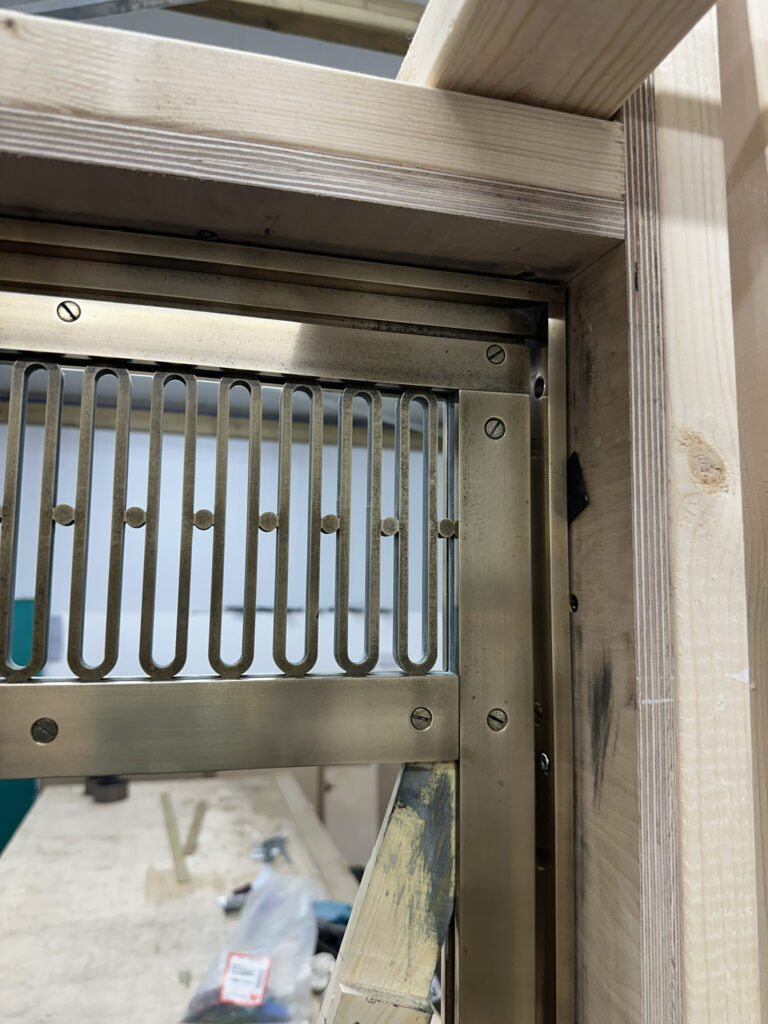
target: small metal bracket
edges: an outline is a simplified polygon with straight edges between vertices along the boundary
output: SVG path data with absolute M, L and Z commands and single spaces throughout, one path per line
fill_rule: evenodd
M 582 468 L 578 452 L 572 452 L 567 459 L 567 516 L 569 524 L 588 506 L 589 500 Z

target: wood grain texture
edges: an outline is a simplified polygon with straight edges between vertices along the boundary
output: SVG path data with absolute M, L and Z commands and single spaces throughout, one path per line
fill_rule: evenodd
M 633 559 L 632 466 L 626 257 L 623 244 L 571 282 L 568 294 L 568 383 L 569 449 L 579 452 L 589 495 L 589 507 L 569 526 L 571 590 L 579 605 L 571 617 L 574 742 L 575 919 L 575 1017 L 579 1023 L 639 1024 L 642 1020 L 642 909 L 640 899 L 640 817 L 638 787 L 638 724 Z
M 324 999 L 321 1014 L 324 1024 L 429 1024 L 432 1015 L 427 998 L 432 977 L 453 911 L 455 831 L 455 764 L 411 765 L 404 766 L 361 885 L 333 974 Z
M 610 117 L 712 4 L 710 0 L 587 0 L 577 3 L 572 0 L 431 0 L 403 63 L 398 79 L 404 81 L 598 117 Z
M 725 183 L 715 14 L 704 19 L 655 74 L 668 466 L 671 596 L 674 624 L 674 671 L 677 713 L 683 1005 L 687 1022 L 756 1024 L 760 1016 L 750 698 L 741 497 Z
M 765 500 L 768 493 L 768 403 L 765 396 L 768 377 L 768 347 L 765 343 L 765 326 L 768 321 L 768 12 L 765 4 L 744 0 L 724 0 L 718 7 L 719 43 L 723 115 L 722 123 L 727 179 L 727 202 L 729 227 L 742 489 L 753 727 L 752 731 L 758 866 L 758 914 L 763 1022 L 768 1021 L 768 629 L 768 591 L 768 519 Z
M 623 195 L 623 130 L 619 124 L 421 87 L 257 55 L 9 12 L 0 19 L 0 103 L 11 107 L 201 135 L 376 160 L 385 157 L 389 163 L 610 198 Z
M 627 198 L 628 210 L 627 267 L 630 327 L 629 331 L 632 450 L 633 524 L 638 726 L 638 784 L 640 819 L 640 894 L 642 906 L 642 992 L 644 1020 L 682 1021 L 682 1004 L 679 902 L 677 748 L 673 660 L 674 627 L 671 602 L 667 432 L 665 359 L 662 314 L 662 272 L 660 256 L 655 106 L 653 86 L 649 79 L 628 101 L 623 111 L 628 140 Z
M 191 238 L 214 237 L 219 241 L 271 247 L 276 250 L 300 251 L 396 264 L 503 275 L 558 282 L 567 280 L 616 244 L 616 226 L 604 233 L 545 224 L 527 225 L 517 220 L 513 202 L 497 220 L 464 207 L 472 183 L 457 175 L 456 188 L 446 193 L 433 192 L 434 207 L 420 210 L 416 204 L 379 202 L 375 186 L 364 200 L 319 194 L 310 188 L 286 188 L 241 184 L 193 176 L 132 170 L 103 163 L 78 162 L 42 155 L 32 157 L 3 154 L 0 140 L 0 213 L 8 216 Z M 131 147 L 132 133 L 127 131 L 122 152 Z M 623 211 L 619 208 L 619 224 L 623 224 Z

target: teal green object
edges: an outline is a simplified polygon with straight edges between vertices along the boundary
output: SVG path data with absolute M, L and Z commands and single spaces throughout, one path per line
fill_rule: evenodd
M 37 793 L 37 779 L 0 780 L 0 852 L 5 847 L 35 800 Z M 21 599 L 14 601 L 11 652 L 12 660 L 18 665 L 27 664 L 31 656 L 34 607 L 34 601 L 30 599 Z

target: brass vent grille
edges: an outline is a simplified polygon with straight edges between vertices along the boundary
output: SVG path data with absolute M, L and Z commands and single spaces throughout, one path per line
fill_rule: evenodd
M 6 423 L 4 483 L 0 532 L 0 671 L 11 682 L 63 675 L 50 644 L 58 592 L 66 613 L 66 663 L 74 678 L 91 682 L 110 676 L 167 680 L 185 671 L 229 678 L 279 671 L 292 677 L 329 669 L 359 676 L 394 668 L 410 676 L 448 668 L 449 574 L 439 548 L 449 548 L 457 531 L 453 508 L 452 402 L 429 389 L 388 392 L 361 385 L 333 389 L 310 383 L 264 383 L 251 376 L 205 376 L 177 369 L 150 373 L 120 367 L 19 361 L 4 366 L 0 419 Z M 14 609 L 19 597 L 31 598 L 31 644 L 26 658 L 13 657 Z M 207 665 L 200 666 L 202 630 L 207 631 Z

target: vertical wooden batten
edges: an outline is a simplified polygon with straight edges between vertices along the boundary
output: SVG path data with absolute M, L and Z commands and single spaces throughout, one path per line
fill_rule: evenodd
M 569 286 L 569 444 L 580 453 L 590 504 L 570 527 L 571 587 L 577 604 L 572 616 L 576 819 L 576 1020 L 757 1024 L 761 1019 L 751 728 L 753 716 L 749 677 L 737 410 L 719 80 L 714 16 L 706 17 L 676 49 L 624 109 L 628 146 L 628 242 L 575 278 Z
M 682 978 L 684 1021 L 724 1024 L 756 1024 L 760 1016 L 751 743 L 751 707 L 748 661 L 742 512 L 725 183 L 715 12 L 704 18 L 655 73 L 664 356 L 672 618 L 674 623 L 673 669 L 677 717 Z
M 768 351 L 765 334 L 768 317 L 768 12 L 764 3 L 747 0 L 724 0 L 718 6 L 718 18 L 723 115 L 723 134 L 727 179 L 727 195 L 737 383 L 750 658 L 749 678 L 752 703 L 752 732 L 758 867 L 758 916 L 762 999 L 768 1008 L 768 628 L 768 516 L 765 509 L 768 492 Z M 768 1021 L 768 1009 L 764 1008 L 763 1022 Z

